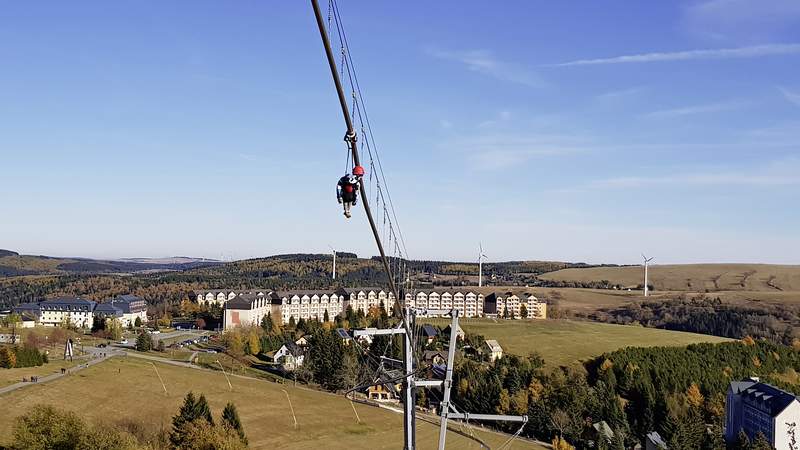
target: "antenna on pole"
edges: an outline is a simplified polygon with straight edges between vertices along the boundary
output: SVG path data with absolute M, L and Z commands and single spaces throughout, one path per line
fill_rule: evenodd
M 654 257 L 647 258 L 643 253 L 641 255 L 643 259 L 644 263 L 644 286 L 643 290 L 644 292 L 644 296 L 647 297 L 648 295 L 648 263 L 654 259 Z

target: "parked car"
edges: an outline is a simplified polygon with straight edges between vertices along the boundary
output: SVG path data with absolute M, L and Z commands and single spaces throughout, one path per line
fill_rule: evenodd
M 206 353 L 212 354 L 216 354 L 217 352 L 217 351 L 212 349 L 208 349 L 207 351 L 206 349 Z
M 124 339 L 118 342 L 118 343 L 122 345 L 125 345 L 129 343 L 130 342 L 126 339 Z

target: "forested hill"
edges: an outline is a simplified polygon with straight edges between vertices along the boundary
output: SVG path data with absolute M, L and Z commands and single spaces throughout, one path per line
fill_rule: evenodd
M 13 251 L 0 249 L 0 277 L 11 277 L 31 275 L 99 274 L 137 273 L 152 271 L 183 270 L 222 264 L 217 261 L 199 259 L 195 258 L 179 258 L 174 262 L 162 262 L 158 260 L 139 259 L 134 261 L 118 260 L 98 260 L 86 258 L 67 258 L 38 255 L 22 255 Z
M 140 262 L 117 262 L 11 255 L 0 258 L 0 307 L 60 295 L 76 295 L 95 300 L 101 300 L 110 296 L 128 293 L 139 295 L 156 305 L 164 301 L 174 302 L 192 297 L 196 290 L 219 288 L 241 289 L 256 288 L 266 289 L 321 288 L 385 285 L 387 281 L 383 267 L 378 258 L 359 258 L 354 253 L 337 253 L 337 278 L 335 282 L 331 278 L 332 256 L 327 254 L 288 254 L 224 263 L 202 263 L 184 264 L 178 267 L 161 264 L 157 269 L 138 271 L 124 269 L 142 267 Z M 439 261 L 414 261 L 409 263 L 417 286 L 477 284 L 478 265 L 474 263 L 458 263 Z M 558 262 L 533 262 L 484 263 L 484 276 L 493 278 L 493 284 L 527 284 L 541 273 L 566 267 L 581 267 L 586 265 Z

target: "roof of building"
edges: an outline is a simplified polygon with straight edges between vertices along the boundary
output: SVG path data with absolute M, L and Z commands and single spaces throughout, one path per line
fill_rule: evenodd
M 123 315 L 123 310 L 119 307 L 111 303 L 100 303 L 95 307 L 94 312 L 100 314 L 119 317 Z
M 346 329 L 342 328 L 337 328 L 336 331 L 339 336 L 343 339 L 352 339 L 352 338 Z
M 225 303 L 225 308 L 227 309 L 248 310 L 253 309 L 253 304 L 255 300 L 262 299 L 272 299 L 265 295 L 260 295 L 252 293 L 246 293 L 244 294 L 238 295 Z
M 422 326 L 422 335 L 426 337 L 434 337 L 438 335 L 439 334 L 437 330 L 432 326 L 428 324 L 426 324 Z
M 646 435 L 647 439 L 655 445 L 660 448 L 666 449 L 668 448 L 666 443 L 665 443 L 663 439 L 658 432 L 654 431 L 652 431 Z
M 40 307 L 39 303 L 21 303 L 23 304 L 16 305 L 13 309 L 13 311 L 26 311 L 24 312 L 33 311 L 41 311 L 41 307 Z
M 96 304 L 96 302 L 75 297 L 61 297 L 44 301 L 39 304 L 42 309 L 61 309 L 64 307 L 77 307 L 84 309 L 93 310 Z
M 423 360 L 428 361 L 430 361 L 434 358 L 438 356 L 446 360 L 448 359 L 448 352 L 444 350 L 427 350 L 423 352 Z
M 341 294 L 331 290 L 285 290 L 283 291 L 278 291 L 276 294 L 282 298 L 286 297 L 286 298 L 295 296 L 296 295 L 299 297 L 306 295 L 310 297 L 316 295 L 320 297 L 323 295 L 331 295 L 336 294 L 337 296 Z
M 492 352 L 502 352 L 502 348 L 499 343 L 495 340 L 491 339 L 487 339 L 489 340 L 485 340 L 485 343 L 489 348 Z
M 284 343 L 282 347 L 286 347 L 288 352 L 293 356 L 297 357 L 302 355 L 303 351 L 302 347 L 291 341 L 286 341 L 288 342 Z
M 605 420 L 592 424 L 592 427 L 597 431 L 599 435 L 610 441 L 614 436 L 614 432 Z
M 781 412 L 791 403 L 797 400 L 797 396 L 765 383 L 758 382 L 740 392 L 744 403 L 761 410 L 765 410 L 773 417 L 777 415 Z

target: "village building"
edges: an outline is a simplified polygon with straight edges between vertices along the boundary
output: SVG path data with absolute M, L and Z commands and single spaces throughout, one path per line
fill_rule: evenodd
M 494 361 L 500 358 L 502 358 L 503 354 L 503 350 L 499 343 L 496 340 L 490 339 L 484 342 L 484 350 L 488 354 L 490 361 Z
M 281 365 L 284 370 L 288 371 L 292 371 L 304 364 L 305 352 L 303 348 L 294 342 L 288 341 L 279 348 L 273 355 L 273 361 Z
M 429 344 L 433 342 L 438 334 L 438 332 L 436 328 L 429 324 L 425 324 L 422 326 L 421 333 L 422 337 L 426 340 L 427 344 Z

